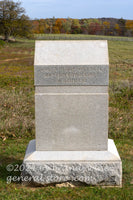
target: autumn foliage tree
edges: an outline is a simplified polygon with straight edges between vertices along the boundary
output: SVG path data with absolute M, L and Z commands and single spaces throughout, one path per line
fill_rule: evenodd
M 120 35 L 120 29 L 119 24 L 116 23 L 114 27 L 115 33 L 115 35 Z
M 0 34 L 4 35 L 4 39 L 7 41 L 8 41 L 10 36 L 15 36 L 19 35 L 20 36 L 24 36 L 29 37 L 31 32 L 31 23 L 28 16 L 25 15 L 25 10 L 22 6 L 21 8 L 21 2 L 14 2 L 11 0 L 5 0 L 0 2 Z
M 38 34 L 40 33 L 39 26 L 39 20 L 34 20 L 32 25 L 33 31 L 33 33 Z
M 67 33 L 67 34 L 71 33 L 72 19 L 70 18 L 68 18 L 62 21 L 62 23 L 63 33 Z
M 81 33 L 81 26 L 78 19 L 73 19 L 72 21 L 71 30 L 72 34 L 77 34 Z
M 62 19 L 57 19 L 54 25 L 53 29 L 53 33 L 59 33 L 57 34 L 61 33 L 62 25 Z
M 125 27 L 126 21 L 125 20 L 121 18 L 121 19 L 118 20 L 119 28 L 120 26 L 120 35 L 123 36 L 124 36 L 126 31 Z
M 104 21 L 106 22 L 103 22 L 104 33 L 105 35 L 109 35 L 110 33 L 110 23 L 108 21 Z
M 128 36 L 133 36 L 133 20 L 127 20 L 126 23 L 125 27 L 126 25 L 127 35 Z

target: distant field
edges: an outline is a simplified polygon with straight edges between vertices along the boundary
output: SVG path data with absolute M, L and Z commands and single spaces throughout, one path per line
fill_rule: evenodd
M 4 200 L 17 199 L 40 199 L 51 200 L 56 199 L 60 200 L 64 199 L 83 200 L 129 200 L 133 200 L 133 42 L 129 41 L 115 41 L 111 39 L 108 41 L 109 47 L 110 69 L 109 101 L 109 138 L 113 138 L 120 154 L 123 164 L 123 188 L 113 188 L 89 187 L 91 186 L 84 187 L 70 188 L 40 187 L 24 187 L 19 182 L 8 185 L 6 181 L 7 176 L 15 176 L 20 175 L 20 172 L 8 172 L 5 167 L 9 164 L 21 164 L 23 160 L 26 148 L 29 141 L 35 137 L 34 112 L 34 73 L 33 69 L 34 55 L 34 48 L 35 40 L 27 40 L 19 39 L 15 42 L 12 42 L 4 45 L 0 45 L 0 148 L 0 199 Z M 79 35 L 74 35 L 74 37 L 79 37 Z M 56 37 L 63 37 L 59 35 Z
M 133 37 L 126 37 L 114 36 L 110 36 L 90 35 L 76 34 L 78 35 L 74 34 L 34 34 L 35 39 L 42 40 L 62 40 L 60 39 L 69 40 L 67 39 L 71 40 L 75 39 L 76 40 L 87 40 L 85 39 L 89 40 L 87 39 L 92 40 L 104 40 L 119 41 L 133 41 Z

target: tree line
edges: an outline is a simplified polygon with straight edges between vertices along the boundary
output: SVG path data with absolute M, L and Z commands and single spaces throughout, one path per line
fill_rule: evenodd
M 68 19 L 60 18 L 54 18 L 54 17 L 50 19 L 37 19 L 32 21 L 32 30 L 34 34 L 41 34 L 45 33 L 50 34 L 59 34 L 63 33 L 68 34 L 83 34 L 98 35 L 102 35 L 121 36 L 125 36 L 132 37 L 133 35 L 133 20 L 118 19 L 110 18 L 90 19 L 78 19 L 66 18 Z
M 0 35 L 4 35 L 4 40 L 8 40 L 10 36 L 12 36 L 17 37 L 15 36 L 29 37 L 29 38 L 33 36 L 33 34 L 67 34 L 80 34 L 101 35 L 122 36 L 128 36 L 133 37 L 133 20 L 118 19 L 112 18 L 87 19 L 58 18 L 40 19 L 30 20 L 30 19 L 25 13 L 25 9 L 21 6 L 21 2 L 15 2 L 12 0 L 2 0 L 4 1 L 0 1 Z

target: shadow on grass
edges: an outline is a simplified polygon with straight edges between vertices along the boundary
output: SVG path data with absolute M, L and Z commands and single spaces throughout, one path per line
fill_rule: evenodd
M 21 170 L 22 162 L 24 161 L 17 159 L 16 159 L 13 157 L 3 156 L 5 155 L 0 154 L 1 161 L 0 162 L 0 178 L 1 182 L 6 183 L 13 182 L 17 184 L 21 183 L 20 182 L 19 178 L 21 175 Z M 17 180 L 15 181 L 13 181 L 13 180 L 14 177 L 14 180 Z

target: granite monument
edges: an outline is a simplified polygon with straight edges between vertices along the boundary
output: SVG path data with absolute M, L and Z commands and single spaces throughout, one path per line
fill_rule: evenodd
M 67 182 L 81 182 L 90 185 L 121 186 L 122 178 L 122 163 L 113 140 L 108 139 L 108 94 L 109 72 L 108 46 L 107 41 L 91 41 L 87 40 L 77 41 L 67 41 L 36 41 L 35 50 L 34 72 L 35 82 L 35 116 L 36 140 L 32 140 L 28 145 L 23 163 L 25 167 L 23 174 L 24 178 L 26 175 L 31 177 L 33 182 L 45 185 Z

